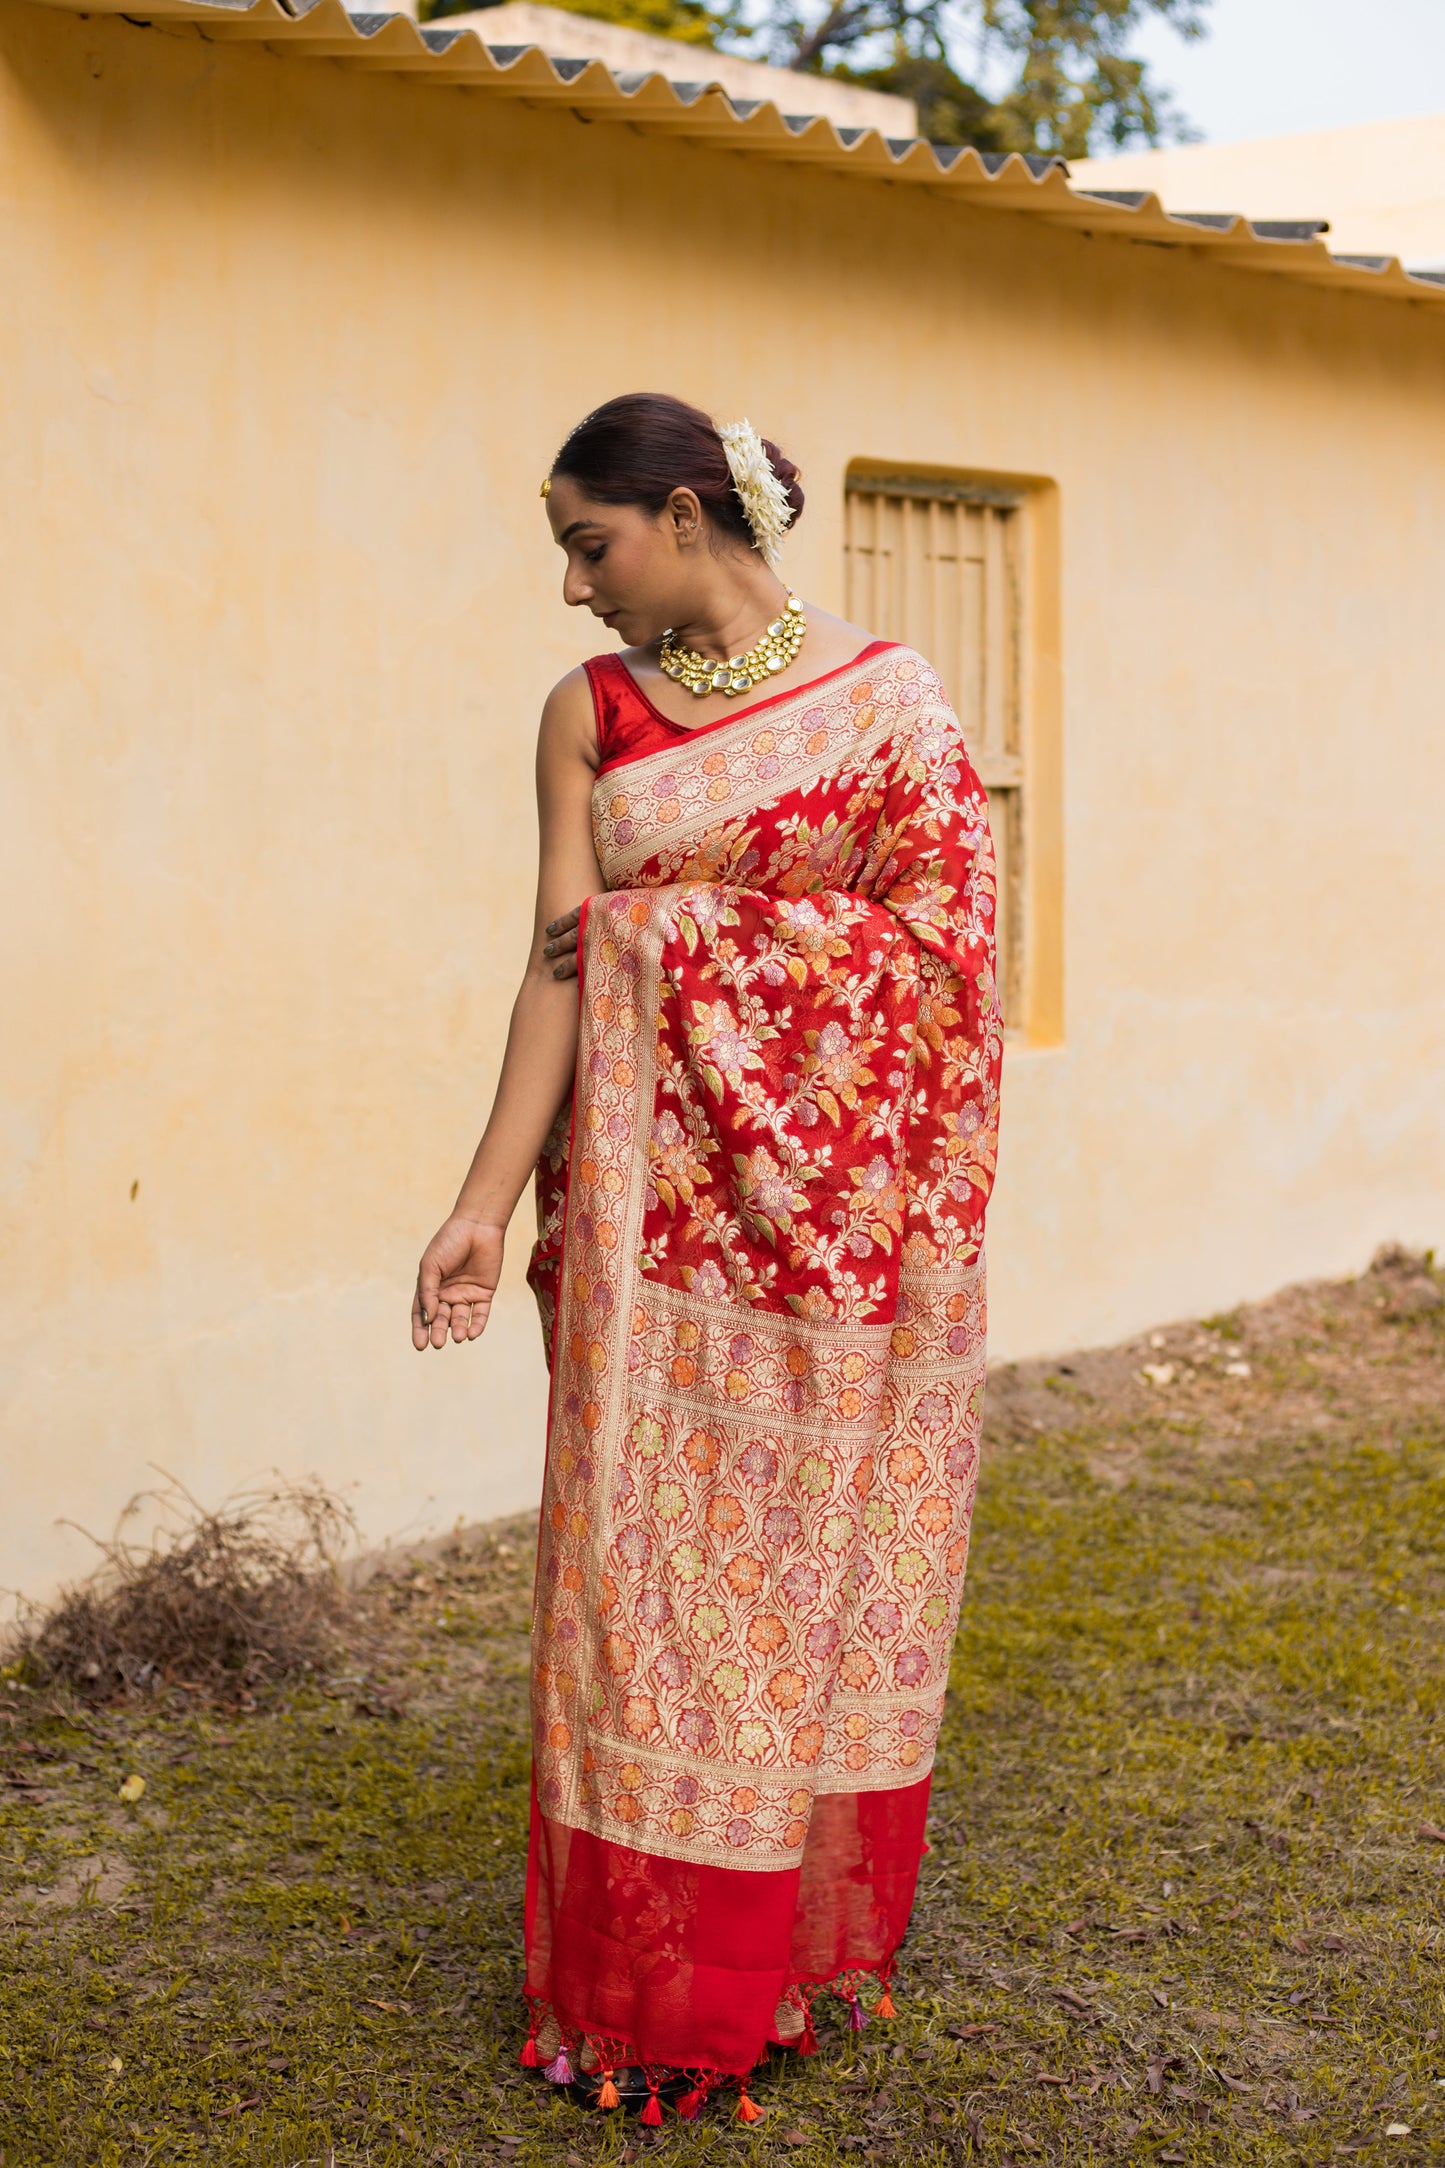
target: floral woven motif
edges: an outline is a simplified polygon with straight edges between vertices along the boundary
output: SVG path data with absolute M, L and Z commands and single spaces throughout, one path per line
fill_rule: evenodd
M 552 1337 L 553 1391 L 534 1643 L 535 1756 L 540 1810 L 554 1821 L 674 1859 L 772 1871 L 800 1860 L 816 1795 L 914 1785 L 930 1768 L 968 1552 L 984 1366 L 983 1219 L 994 1167 L 1001 1029 L 993 972 L 994 874 L 984 797 L 935 673 L 898 647 L 684 744 L 614 766 L 598 780 L 593 814 L 607 892 L 588 908 L 575 1102 L 538 1169 L 540 1237 L 532 1274 Z

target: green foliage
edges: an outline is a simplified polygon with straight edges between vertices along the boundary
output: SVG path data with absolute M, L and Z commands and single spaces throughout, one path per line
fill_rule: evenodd
M 1129 42 L 1142 21 L 1151 14 L 1168 19 L 1184 38 L 1202 35 L 1205 0 L 964 0 L 832 0 L 821 15 L 799 12 L 795 0 L 773 0 L 769 28 L 774 56 L 792 66 L 850 73 L 850 78 L 918 97 L 922 131 L 933 140 L 1082 158 L 1092 148 L 1187 134 L 1165 95 L 1156 91 L 1142 62 L 1129 56 Z M 971 46 L 978 67 L 1006 63 L 1016 80 L 995 102 L 957 72 L 959 54 Z M 859 69 L 855 57 L 885 41 L 893 47 L 888 61 Z
M 904 52 L 889 65 L 859 70 L 841 62 L 827 71 L 833 76 L 912 100 L 918 110 L 920 131 L 927 140 L 943 146 L 971 145 L 981 150 L 1002 151 L 1033 147 L 1017 140 L 1017 131 L 1009 115 L 958 75 L 945 59 L 927 53 Z

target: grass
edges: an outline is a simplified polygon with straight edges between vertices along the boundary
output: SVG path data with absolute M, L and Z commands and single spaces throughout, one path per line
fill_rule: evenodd
M 822 2055 L 757 2077 L 768 2120 L 749 2131 L 714 2110 L 696 2127 L 584 2116 L 519 2068 L 518 1956 L 527 1802 L 525 1615 L 532 1554 L 526 1524 L 503 1525 L 378 1576 L 363 1593 L 348 1651 L 323 1680 L 235 1715 L 178 1690 L 116 1709 L 0 1683 L 0 2158 L 7 2168 L 131 2168 L 196 2160 L 273 2168 L 504 2161 L 564 2168 L 665 2154 L 671 2163 L 1230 2163 L 1445 2160 L 1445 1868 L 1441 1642 L 1445 1507 L 1445 1317 L 1426 1271 L 1399 1266 L 1113 1350 L 999 1373 L 966 1607 L 918 1903 L 896 1990 L 899 2018 L 852 2036 L 825 2018 Z

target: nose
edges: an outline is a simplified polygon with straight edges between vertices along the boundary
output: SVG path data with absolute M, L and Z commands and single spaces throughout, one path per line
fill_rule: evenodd
M 593 588 L 582 567 L 569 562 L 564 578 L 563 592 L 566 605 L 577 606 L 585 604 L 591 599 Z

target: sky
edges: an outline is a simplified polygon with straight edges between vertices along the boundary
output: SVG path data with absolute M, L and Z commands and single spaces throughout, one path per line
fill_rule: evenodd
M 1445 111 L 1445 0 L 1215 0 L 1207 10 L 1208 36 L 1186 42 L 1156 17 L 1133 40 L 1133 51 L 1149 62 L 1157 85 L 1171 90 L 1185 117 L 1207 141 L 1223 142 Z

